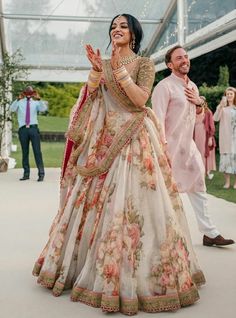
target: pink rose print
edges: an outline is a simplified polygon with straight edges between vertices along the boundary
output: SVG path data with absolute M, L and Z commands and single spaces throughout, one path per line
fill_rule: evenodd
M 139 225 L 137 224 L 132 224 L 127 228 L 128 230 L 128 235 L 131 239 L 132 241 L 131 245 L 134 250 L 137 246 L 139 242 L 140 238 L 140 232 Z
M 103 273 L 106 278 L 118 277 L 119 273 L 118 268 L 116 264 L 106 264 L 104 267 Z

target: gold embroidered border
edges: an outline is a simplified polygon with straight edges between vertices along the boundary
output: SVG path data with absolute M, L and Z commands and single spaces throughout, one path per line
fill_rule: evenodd
M 193 282 L 195 283 L 197 287 L 199 287 L 204 284 L 206 283 L 205 277 L 202 271 L 197 271 L 199 272 L 193 273 L 192 278 Z
M 41 271 L 38 278 L 37 282 L 41 285 L 47 288 L 53 288 L 56 280 L 58 276 L 56 273 L 53 273 L 45 271 Z
M 37 282 L 44 287 L 51 289 L 52 289 L 53 295 L 56 296 L 60 296 L 62 293 L 64 289 L 65 284 L 64 283 L 59 281 L 58 279 L 56 282 L 56 280 L 59 275 L 45 271 L 43 272 L 41 272 L 38 278 Z
M 120 311 L 125 314 L 128 315 L 133 315 L 137 313 L 139 308 L 139 303 L 138 299 L 122 299 L 120 303 Z
M 66 132 L 66 137 L 71 140 L 75 142 L 76 144 L 80 142 L 83 139 L 84 133 L 85 132 L 88 120 L 89 119 L 93 101 L 92 100 L 89 96 L 88 98 L 85 102 L 85 104 L 78 112 L 77 117 L 73 123 L 72 121 L 72 124 L 67 133 Z
M 199 298 L 198 292 L 195 286 L 192 286 L 188 291 L 183 292 L 167 295 L 163 295 L 144 297 L 140 297 L 137 299 L 130 299 L 124 298 L 117 296 L 107 296 L 101 293 L 97 293 L 89 290 L 77 287 L 74 287 L 71 294 L 71 301 L 79 301 L 96 308 L 100 307 L 103 311 L 108 312 L 117 312 L 119 311 L 127 315 L 133 315 L 137 313 L 139 309 L 143 311 L 152 313 L 156 312 L 167 311 L 174 311 L 178 309 L 182 306 L 187 306 L 192 304 L 198 300 Z
M 77 287 L 76 287 L 72 289 L 71 300 L 74 301 L 79 301 L 93 307 L 100 308 L 105 312 L 117 312 L 121 311 L 123 313 L 127 315 L 132 315 L 137 313 L 138 311 L 138 303 L 137 299 L 121 299 L 121 302 L 119 296 L 107 296 L 101 293 L 97 293 L 89 290 Z
M 147 312 L 151 312 L 172 311 L 179 309 L 181 307 L 180 302 L 180 300 L 177 294 L 171 294 L 167 295 L 163 295 L 144 297 L 139 297 L 139 306 L 140 310 Z
M 138 113 L 134 114 L 132 118 L 126 124 L 123 128 L 118 135 L 115 136 L 113 141 L 112 144 L 107 151 L 106 155 L 99 165 L 91 168 L 87 168 L 83 166 L 77 166 L 76 168 L 79 174 L 83 176 L 94 176 L 102 174 L 107 171 L 112 164 L 115 158 L 120 152 L 123 147 L 127 144 L 133 135 L 134 134 L 136 133 L 138 128 L 142 123 L 146 115 L 146 112 L 141 112 L 143 113 Z
M 39 276 L 40 271 L 42 266 L 43 265 L 37 262 L 35 264 L 32 272 L 33 276 Z
M 56 282 L 54 286 L 52 291 L 54 296 L 58 297 L 59 296 L 61 295 L 64 289 L 65 283 L 64 283 L 57 281 Z
M 96 308 L 100 307 L 102 295 L 103 294 L 99 293 L 93 292 L 83 288 L 75 287 L 72 289 L 71 296 L 71 300 L 75 302 L 79 301 Z
M 118 312 L 119 310 L 120 304 L 119 300 L 119 296 L 110 296 L 102 295 L 101 306 L 102 310 L 105 312 Z
M 199 299 L 199 295 L 196 286 L 193 285 L 190 289 L 184 292 L 179 292 L 179 294 L 165 295 L 161 296 L 147 297 L 140 297 L 139 299 L 140 305 L 140 309 L 146 312 L 154 312 L 169 311 L 173 311 L 185 306 L 191 305 Z
M 110 60 L 104 60 L 102 61 L 103 65 L 104 75 L 106 81 L 106 85 L 112 94 L 121 105 L 122 106 L 127 110 L 131 112 L 141 112 L 145 109 L 144 108 L 136 107 L 126 95 L 122 94 L 122 91 L 121 93 L 120 88 L 116 82 L 113 73 L 111 65 Z
M 81 98 L 79 98 L 79 101 L 77 105 L 76 104 L 77 108 L 80 108 L 81 107 L 81 103 L 83 102 L 86 97 L 87 93 L 87 87 L 86 85 L 82 87 L 80 93 L 81 91 Z M 71 125 L 73 126 L 75 121 L 78 119 L 78 114 L 80 109 L 78 110 L 76 109 L 71 116 L 72 116 L 72 120 Z M 63 160 L 62 163 L 62 167 L 64 167 L 65 161 L 66 152 L 64 152 Z M 66 142 L 65 149 L 67 149 L 68 139 L 67 137 Z M 62 176 L 61 174 L 61 178 L 62 180 Z
M 180 302 L 181 306 L 187 306 L 192 304 L 192 303 L 196 301 L 200 298 L 197 289 L 197 287 L 193 285 L 189 290 L 182 292 L 179 294 Z

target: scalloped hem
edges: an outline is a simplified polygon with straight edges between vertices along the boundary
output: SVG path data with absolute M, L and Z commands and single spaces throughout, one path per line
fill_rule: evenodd
M 175 294 L 155 296 L 143 297 L 138 297 L 138 299 L 130 299 L 124 298 L 117 296 L 107 296 L 101 293 L 97 293 L 89 290 L 77 287 L 72 290 L 71 296 L 71 300 L 75 302 L 79 301 L 93 307 L 100 308 L 105 312 L 120 312 L 126 315 L 133 315 L 137 314 L 139 310 L 150 313 L 154 313 L 166 311 L 175 311 L 183 307 L 191 305 L 199 299 L 199 295 L 196 286 L 192 286 L 189 290 Z
M 197 288 L 198 287 L 205 283 L 205 278 L 202 272 L 198 271 L 191 277 L 196 285 L 192 285 L 187 291 L 165 295 L 150 296 L 146 297 L 142 296 L 132 299 L 125 298 L 118 295 L 114 296 L 108 296 L 102 293 L 91 291 L 87 289 L 76 287 L 73 288 L 71 294 L 71 300 L 75 302 L 79 301 L 92 307 L 101 308 L 103 312 L 120 312 L 126 315 L 133 315 L 137 314 L 139 310 L 146 312 L 153 313 L 169 311 L 175 311 L 183 307 L 191 305 L 199 299 Z M 37 282 L 41 285 L 49 289 L 52 289 L 53 296 L 61 296 L 65 286 L 63 282 L 59 281 L 59 275 L 47 272 L 40 271 L 41 264 L 37 263 L 33 272 L 35 276 L 39 276 Z

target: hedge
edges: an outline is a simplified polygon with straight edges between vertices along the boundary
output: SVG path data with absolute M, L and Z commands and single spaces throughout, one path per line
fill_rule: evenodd
M 227 87 L 218 86 L 208 87 L 206 84 L 200 87 L 199 88 L 200 95 L 205 96 L 207 102 L 209 107 L 212 111 L 214 113 L 216 109 L 217 105 L 219 105 L 221 99 L 223 95 L 226 88 Z

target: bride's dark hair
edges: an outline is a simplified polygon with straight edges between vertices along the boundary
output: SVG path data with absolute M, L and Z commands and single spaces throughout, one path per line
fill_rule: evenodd
M 133 35 L 135 39 L 135 43 L 134 47 L 133 47 L 132 43 L 130 48 L 132 49 L 134 53 L 138 53 L 140 49 L 140 44 L 143 38 L 143 31 L 140 22 L 133 16 L 129 14 L 122 14 L 114 17 L 111 22 L 109 29 L 109 33 L 110 41 L 107 47 L 107 48 L 110 46 L 111 42 L 111 34 L 112 26 L 114 21 L 117 17 L 122 16 L 126 18 L 127 19 L 128 27 L 131 33 L 131 38 L 132 38 L 131 42 L 133 39 Z

